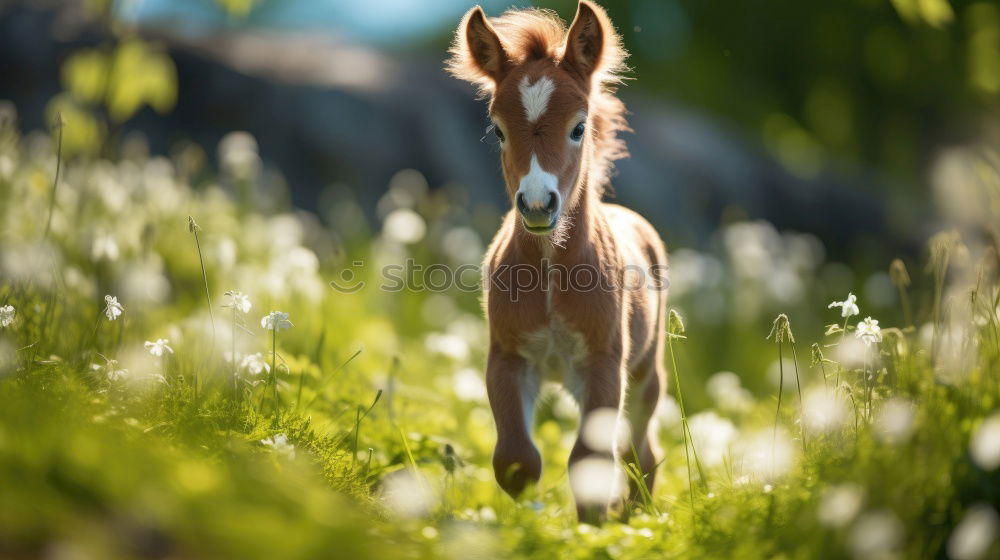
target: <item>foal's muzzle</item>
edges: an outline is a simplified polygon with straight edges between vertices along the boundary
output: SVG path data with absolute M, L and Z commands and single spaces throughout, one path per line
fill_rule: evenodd
M 516 205 L 525 227 L 529 232 L 541 234 L 548 233 L 554 229 L 559 215 L 560 203 L 560 197 L 558 191 L 550 190 L 535 196 L 520 191 L 516 195 Z

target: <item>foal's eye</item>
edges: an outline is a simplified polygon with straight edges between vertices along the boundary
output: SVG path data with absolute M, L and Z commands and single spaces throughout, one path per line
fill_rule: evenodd
M 505 141 L 505 137 L 500 127 L 496 125 L 493 126 L 494 133 L 498 139 L 501 143 Z
M 583 137 L 585 129 L 585 122 L 579 122 L 570 133 L 570 138 L 575 142 L 579 142 Z

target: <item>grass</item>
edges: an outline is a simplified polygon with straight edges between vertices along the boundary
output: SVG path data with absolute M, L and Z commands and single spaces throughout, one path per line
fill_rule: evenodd
M 683 342 L 670 338 L 671 393 L 686 404 L 682 414 L 660 413 L 665 454 L 654 493 L 639 500 L 628 524 L 578 525 L 564 469 L 577 419 L 558 394 L 539 409 L 535 435 L 546 462 L 541 485 L 516 504 L 497 489 L 489 466 L 495 430 L 481 383 L 485 333 L 474 292 L 379 291 L 376 267 L 365 267 L 357 277 L 369 286 L 354 293 L 335 292 L 325 284 L 353 261 L 390 262 L 409 256 L 422 264 L 452 260 L 446 233 L 475 231 L 474 221 L 438 195 L 409 196 L 427 231 L 422 241 L 402 242 L 391 230 L 371 239 L 326 229 L 295 212 L 235 200 L 226 176 L 192 185 L 172 161 L 160 158 L 61 162 L 64 185 L 52 190 L 57 150 L 30 149 L 9 129 L 0 136 L 12 169 L 0 177 L 0 304 L 16 308 L 14 322 L 0 330 L 0 554 L 14 558 L 73 553 L 97 557 L 382 558 L 925 557 L 946 555 L 957 526 L 976 504 L 1000 502 L 998 470 L 970 454 L 970 440 L 1000 405 L 998 305 L 995 252 L 969 261 L 970 277 L 945 253 L 961 241 L 937 239 L 929 285 L 908 285 L 904 301 L 932 301 L 929 313 L 906 309 L 904 322 L 859 356 L 846 348 L 858 340 L 853 331 L 823 336 L 828 294 L 812 290 L 783 310 L 796 321 L 796 342 L 789 331 L 767 341 L 768 307 L 746 320 L 730 305 L 721 321 L 699 320 L 698 294 L 677 289 L 687 324 Z M 795 364 L 798 405 L 778 404 L 781 392 L 765 375 L 771 363 L 784 384 L 784 362 L 773 362 L 775 345 L 795 353 L 796 343 L 814 351 L 815 372 Z M 716 358 L 739 372 L 749 396 L 732 406 L 704 389 Z M 246 293 L 254 303 L 248 313 L 227 305 L 231 325 L 215 324 L 216 303 L 231 289 Z M 259 318 L 273 310 L 285 311 L 294 325 L 280 333 L 258 328 Z M 111 322 L 101 314 L 106 293 L 119 297 L 125 313 Z M 143 342 L 166 338 L 174 352 L 161 360 L 149 355 Z M 841 382 L 817 400 L 808 396 L 836 378 Z M 241 359 L 261 353 L 256 375 Z M 899 304 L 879 316 L 902 317 Z M 43 229 L 34 217 L 49 215 L 51 226 Z M 982 557 L 1000 552 L 995 541 Z

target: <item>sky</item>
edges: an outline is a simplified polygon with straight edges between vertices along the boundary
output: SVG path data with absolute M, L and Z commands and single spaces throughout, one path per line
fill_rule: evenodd
M 193 35 L 209 33 L 220 27 L 249 26 L 289 30 L 327 31 L 351 41 L 382 45 L 391 45 L 404 43 L 451 26 L 473 3 L 469 0 L 441 0 L 425 1 L 403 0 L 258 0 L 245 19 L 230 17 L 215 0 L 125 0 L 117 4 L 117 16 L 127 21 L 148 24 L 169 24 L 177 30 Z M 499 13 L 509 6 L 528 3 L 505 0 L 475 0 L 490 13 Z

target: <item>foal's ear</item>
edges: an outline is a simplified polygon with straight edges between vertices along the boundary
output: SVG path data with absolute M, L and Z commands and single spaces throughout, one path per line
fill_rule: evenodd
M 621 63 L 619 40 L 610 21 L 603 8 L 587 0 L 581 0 L 576 15 L 568 33 L 563 62 L 581 74 L 586 79 L 597 73 L 611 69 Z
M 450 50 L 451 56 L 446 66 L 452 75 L 470 82 L 478 84 L 485 90 L 489 90 L 503 79 L 509 70 L 511 63 L 497 33 L 489 22 L 480 6 L 475 6 L 466 13 L 457 29 L 455 38 Z

